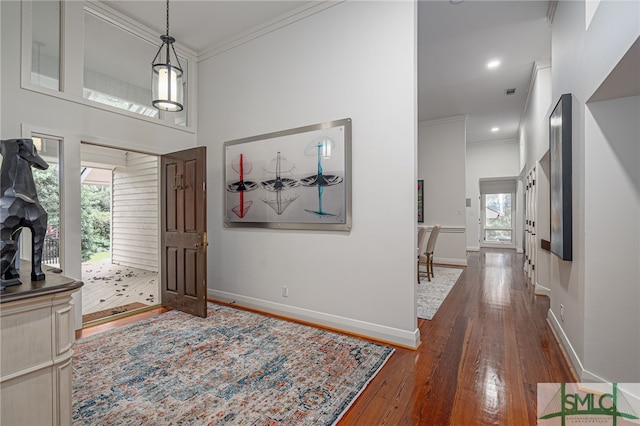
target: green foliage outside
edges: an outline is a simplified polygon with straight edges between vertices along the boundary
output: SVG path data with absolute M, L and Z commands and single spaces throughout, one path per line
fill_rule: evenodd
M 485 199 L 486 205 L 485 228 L 512 228 L 512 217 L 511 194 L 486 194 Z M 512 242 L 512 229 L 485 229 L 485 240 L 493 242 Z
M 111 255 L 110 251 L 102 251 L 104 252 L 99 252 L 94 254 L 88 259 L 88 263 L 100 263 L 109 261 Z
M 99 252 L 108 251 L 110 247 L 110 203 L 111 195 L 109 186 L 87 185 L 83 184 L 81 190 L 81 242 L 82 248 L 81 253 L 83 262 L 87 261 L 94 254 Z
M 109 186 L 89 185 L 82 184 L 81 189 L 81 254 L 83 263 L 96 253 L 110 251 L 110 203 L 111 195 Z M 48 226 L 58 231 L 60 226 L 60 204 L 58 164 L 50 164 L 49 168 L 44 171 L 33 169 L 33 175 L 37 187 L 39 201 L 48 214 Z
M 58 164 L 50 164 L 47 170 L 40 170 L 32 168 L 33 175 L 37 190 L 38 196 L 38 200 L 48 215 L 48 225 L 54 229 L 59 229 L 60 219 L 60 205 Z

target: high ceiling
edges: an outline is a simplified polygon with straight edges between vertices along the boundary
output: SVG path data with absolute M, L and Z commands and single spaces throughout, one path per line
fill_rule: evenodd
M 547 22 L 548 1 L 513 1 L 466 1 L 455 5 L 447 1 L 420 1 L 418 7 L 418 107 L 419 121 L 462 115 L 467 115 L 467 143 L 516 138 L 535 62 L 550 62 L 550 29 Z M 500 66 L 488 70 L 487 63 L 493 60 L 500 60 Z M 513 95 L 505 95 L 506 89 L 516 89 Z M 490 130 L 495 127 L 500 128 L 495 133 Z
M 544 63 L 550 61 L 550 30 L 547 19 L 548 1 L 538 0 L 531 1 L 515 0 L 508 1 L 458 0 L 424 1 L 418 2 L 418 117 L 420 121 L 464 115 L 468 116 L 467 127 L 467 143 L 473 143 L 516 138 L 535 62 Z M 243 1 L 171 0 L 170 5 L 170 32 L 180 44 L 200 54 L 275 22 L 289 17 L 318 3 L 303 1 Z M 157 0 L 109 0 L 102 3 L 161 34 L 165 32 L 166 2 Z M 494 69 L 487 69 L 487 62 L 498 59 L 501 65 Z M 516 89 L 514 95 L 506 96 L 505 89 Z

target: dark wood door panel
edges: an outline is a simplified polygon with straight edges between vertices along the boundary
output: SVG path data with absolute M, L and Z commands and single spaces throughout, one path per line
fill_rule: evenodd
M 197 282 L 200 272 L 198 269 L 198 254 L 196 249 L 186 249 L 184 253 L 185 255 L 185 295 L 195 297 L 199 297 Z
M 162 156 L 162 209 L 163 213 L 162 224 L 162 298 L 164 306 L 204 317 L 206 316 L 206 255 L 207 249 L 206 226 L 206 148 L 200 147 Z
M 165 225 L 163 228 L 164 231 L 177 231 L 178 215 L 177 208 L 176 191 L 173 190 L 176 179 L 177 171 L 177 164 L 173 162 L 164 164 L 162 168 L 164 172 L 163 187 L 166 198 L 165 202 L 163 203 L 164 209 L 163 213 L 165 218 Z M 168 187 L 170 190 L 166 190 Z
M 177 281 L 178 250 L 174 247 L 166 247 L 165 249 L 166 255 L 165 259 L 166 273 L 166 289 L 163 289 L 163 291 L 177 293 L 178 289 L 177 285 Z
M 184 179 L 185 183 L 184 210 L 184 227 L 185 232 L 197 232 L 198 219 L 197 196 L 197 188 L 198 183 L 197 178 L 197 165 L 195 161 L 186 161 L 185 166 Z

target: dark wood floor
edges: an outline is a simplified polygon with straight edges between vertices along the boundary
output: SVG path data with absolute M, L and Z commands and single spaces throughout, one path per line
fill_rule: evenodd
M 483 250 L 478 253 L 470 253 L 467 268 L 432 320 L 419 320 L 422 344 L 417 351 L 399 349 L 361 395 L 339 425 L 536 425 L 537 382 L 577 382 L 576 378 L 561 350 L 546 319 L 549 303 L 548 297 L 535 296 L 523 273 L 523 258 L 512 250 Z
M 338 425 L 536 425 L 536 385 L 540 382 L 577 382 L 546 320 L 549 303 L 547 298 L 535 296 L 523 273 L 522 257 L 511 250 L 483 250 L 469 255 L 468 266 L 432 321 L 418 320 L 422 342 L 418 350 L 399 348 L 346 413 Z M 162 308 L 80 331 L 77 337 L 86 336 L 161 313 Z

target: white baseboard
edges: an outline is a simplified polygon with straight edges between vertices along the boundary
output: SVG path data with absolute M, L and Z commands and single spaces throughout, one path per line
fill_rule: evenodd
M 640 390 L 637 383 L 629 384 L 631 383 L 618 383 L 618 388 L 624 392 L 626 398 L 633 397 L 636 401 L 633 405 L 638 406 L 640 403 L 640 394 L 636 393 Z M 578 379 L 582 382 L 587 383 L 612 383 L 613 381 L 599 376 L 587 370 L 583 370 L 581 377 Z M 633 390 L 628 388 L 628 385 L 632 385 L 634 388 Z
M 551 289 L 548 288 L 537 283 L 536 282 L 534 291 L 536 295 L 539 295 L 551 297 Z
M 609 383 L 610 381 L 595 374 L 587 370 L 583 370 L 582 374 L 579 378 L 581 382 L 592 383 Z
M 420 343 L 420 332 L 418 327 L 412 332 L 377 324 L 352 319 L 268 301 L 239 295 L 212 289 L 207 289 L 207 294 L 209 298 L 236 305 L 313 324 L 337 330 L 355 334 L 413 349 L 417 348 Z
M 433 262 L 435 264 L 451 265 L 456 266 L 461 266 L 466 267 L 467 265 L 467 260 L 466 258 L 462 259 L 456 258 L 448 258 L 434 257 Z
M 521 247 L 517 247 L 516 250 L 517 253 L 519 254 L 523 254 L 524 252 L 524 251 Z
M 561 325 L 551 309 L 549 308 L 547 318 L 553 329 L 565 353 L 569 358 L 575 373 L 579 380 L 582 378 L 585 370 L 577 354 L 572 346 Z
M 466 251 L 477 252 L 481 251 L 479 246 L 467 246 L 466 249 Z
M 613 381 L 605 378 L 585 369 L 579 358 L 568 339 L 561 326 L 551 309 L 549 309 L 547 318 L 560 342 L 565 352 L 570 359 L 570 361 L 579 381 L 579 382 L 590 383 L 612 383 Z M 629 384 L 619 383 L 619 388 L 625 392 L 625 397 L 629 398 L 630 397 L 635 398 L 637 402 L 636 404 L 640 403 L 640 393 L 637 393 L 637 383 Z M 635 388 L 632 390 L 624 385 L 631 385 Z

